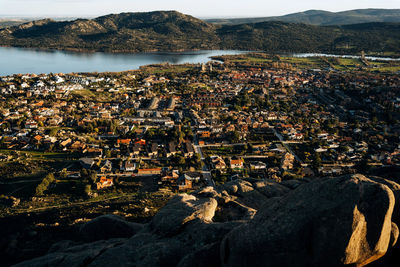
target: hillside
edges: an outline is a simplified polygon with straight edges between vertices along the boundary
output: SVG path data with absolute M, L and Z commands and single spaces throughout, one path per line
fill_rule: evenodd
M 349 53 L 351 54 L 358 53 L 363 50 L 370 52 L 400 52 L 400 23 L 372 23 L 337 26 L 319 26 L 303 24 L 278 22 L 261 22 L 263 23 L 232 25 L 225 25 L 217 30 L 218 35 L 221 39 L 221 43 L 224 48 L 234 49 L 255 50 L 262 50 L 270 52 L 322 52 L 344 54 Z
M 65 21 L 61 22 L 52 20 L 43 20 L 32 22 L 9 28 L 0 31 L 0 45 L 29 47 L 63 49 L 90 50 L 97 50 L 102 51 L 106 50 L 119 51 L 149 51 L 191 49 L 206 49 L 213 48 L 217 43 L 217 38 L 215 35 L 215 26 L 204 22 L 198 19 L 173 11 L 166 11 L 164 12 L 136 13 L 124 13 L 116 15 L 109 15 L 90 20 L 86 19 L 80 19 L 72 21 Z
M 372 23 L 338 26 L 319 26 L 295 23 L 275 22 L 265 22 L 234 25 L 217 25 L 208 23 L 196 18 L 173 11 L 159 11 L 147 13 L 130 13 L 114 14 L 92 19 L 80 19 L 69 21 L 40 20 L 0 30 L 0 45 L 6 46 L 29 47 L 51 49 L 124 52 L 196 50 L 201 49 L 228 49 L 261 50 L 272 52 L 319 52 L 342 53 L 358 53 L 362 50 L 369 52 L 400 52 L 400 23 Z
M 400 22 L 400 9 L 360 9 L 358 10 L 354 10 L 339 12 L 331 12 L 320 10 L 307 10 L 309 11 L 295 13 L 282 16 L 263 17 L 253 18 L 213 19 L 205 20 L 210 23 L 223 24 L 234 24 L 255 23 L 269 21 L 278 21 L 296 23 L 301 23 L 315 25 L 339 25 L 354 24 L 374 22 Z
M 3 28 L 12 26 L 16 26 L 27 22 L 29 21 L 25 19 L 0 19 L 0 29 Z

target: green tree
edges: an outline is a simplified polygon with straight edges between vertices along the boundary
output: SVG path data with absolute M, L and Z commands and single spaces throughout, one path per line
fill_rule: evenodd
M 67 170 L 64 168 L 60 173 L 60 178 L 63 179 L 67 178 Z
M 85 187 L 85 194 L 88 195 L 91 193 L 91 185 L 87 184 Z
M 40 184 L 36 187 L 36 191 L 35 192 L 37 196 L 42 196 L 47 189 L 50 184 L 55 181 L 55 178 L 53 173 L 50 173 L 45 176 Z
M 321 158 L 319 154 L 320 153 L 315 153 L 314 155 L 314 159 L 312 165 L 314 169 L 318 169 L 321 165 Z

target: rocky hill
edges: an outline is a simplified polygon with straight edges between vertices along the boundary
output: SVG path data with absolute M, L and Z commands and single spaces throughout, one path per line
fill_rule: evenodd
M 373 23 L 339 26 L 328 26 L 324 27 L 305 24 L 280 22 L 269 22 L 251 23 L 236 25 L 215 25 L 175 11 L 158 11 L 146 13 L 126 13 L 109 15 L 93 19 L 81 19 L 70 21 L 39 20 L 0 30 L 0 45 L 9 46 L 86 51 L 136 52 L 147 51 L 173 51 L 207 49 L 263 50 L 270 52 L 316 52 L 339 53 L 358 53 L 362 50 L 373 52 L 400 52 L 400 23 Z
M 1 28 L 5 28 L 7 27 L 19 25 L 25 23 L 29 21 L 30 20 L 22 19 L 9 19 L 5 18 L 1 19 L 0 17 L 0 30 Z
M 278 21 L 294 23 L 301 23 L 315 25 L 340 25 L 353 24 L 377 22 L 400 22 L 400 9 L 359 9 L 355 10 L 338 12 L 332 12 L 321 10 L 310 10 L 303 12 L 294 13 L 282 16 L 263 17 L 253 18 L 220 19 L 212 19 L 206 20 L 207 22 L 221 24 L 236 24 L 255 23 L 269 21 Z
M 174 11 L 159 11 L 161 12 L 139 13 L 124 13 L 116 15 L 109 15 L 90 20 L 86 19 L 80 19 L 72 21 L 63 21 L 43 20 L 35 22 L 31 22 L 14 27 L 7 28 L 0 32 L 0 44 L 4 45 L 28 47 L 49 48 L 58 49 L 128 51 L 154 51 L 163 50 L 167 51 L 185 49 L 205 49 L 212 48 L 216 44 L 218 39 L 215 35 L 215 27 L 200 20 Z
M 307 179 L 286 181 L 278 184 L 272 181 L 244 180 L 231 182 L 217 189 L 209 187 L 191 194 L 182 194 L 175 197 L 153 217 L 150 223 L 142 225 L 127 222 L 117 216 L 109 215 L 100 217 L 80 226 L 78 230 L 82 239 L 81 242 L 64 241 L 53 245 L 49 252 L 42 257 L 20 263 L 16 266 L 207 266 L 340 266 L 344 265 L 363 266 L 372 262 L 378 266 L 388 266 L 397 260 L 399 247 L 397 241 L 399 234 L 398 224 L 400 219 L 400 186 L 394 182 L 380 178 L 353 175 L 335 178 Z

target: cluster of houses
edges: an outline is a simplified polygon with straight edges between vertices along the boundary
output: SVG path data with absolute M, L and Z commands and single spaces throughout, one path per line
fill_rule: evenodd
M 185 159 L 193 158 L 196 153 L 195 147 L 251 145 L 244 153 L 261 157 L 278 159 L 273 165 L 261 160 L 245 160 L 239 155 L 212 155 L 209 168 L 221 171 L 227 170 L 275 173 L 302 168 L 307 174 L 336 175 L 351 171 L 363 160 L 374 166 L 400 165 L 400 129 L 399 122 L 400 94 L 400 81 L 398 76 L 386 74 L 360 74 L 345 73 L 329 70 L 300 70 L 286 66 L 254 66 L 243 64 L 214 64 L 200 67 L 198 72 L 180 73 L 170 76 L 162 74 L 148 74 L 140 70 L 120 76 L 109 74 L 93 74 L 17 75 L 0 78 L 0 146 L 5 149 L 22 150 L 55 151 L 74 154 L 81 159 L 82 168 L 91 168 L 96 165 L 100 175 L 98 188 L 113 187 L 113 182 L 106 174 L 116 171 L 144 175 L 157 175 L 163 185 L 171 185 L 181 190 L 192 189 L 202 176 L 186 172 L 177 173 L 176 166 L 168 166 L 173 158 L 179 156 Z M 172 138 L 170 134 L 183 126 L 192 130 L 185 138 Z M 145 160 L 144 167 L 139 164 Z M 114 162 L 118 158 L 118 167 Z

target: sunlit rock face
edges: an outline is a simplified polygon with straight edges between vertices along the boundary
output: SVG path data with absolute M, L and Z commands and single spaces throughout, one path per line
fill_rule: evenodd
M 89 239 L 82 240 L 82 244 L 65 243 L 56 246 L 45 256 L 21 263 L 18 266 L 77 266 L 81 265 L 94 266 L 108 266 L 117 264 L 123 266 L 331 266 L 352 265 L 363 266 L 380 258 L 396 244 L 399 234 L 396 221 L 392 221 L 393 212 L 398 210 L 395 199 L 399 194 L 400 186 L 394 182 L 374 177 L 367 177 L 360 175 L 351 175 L 334 178 L 306 179 L 288 182 L 276 183 L 272 181 L 242 180 L 231 182 L 216 189 L 208 187 L 191 194 L 182 194 L 175 197 L 155 215 L 151 222 L 145 225 L 124 223 L 121 218 L 107 217 L 83 225 L 80 229 L 96 230 L 103 220 L 110 227 L 121 230 L 127 229 L 127 235 L 114 235 L 109 231 L 105 231 L 103 241 L 97 234 L 95 243 L 84 243 Z

